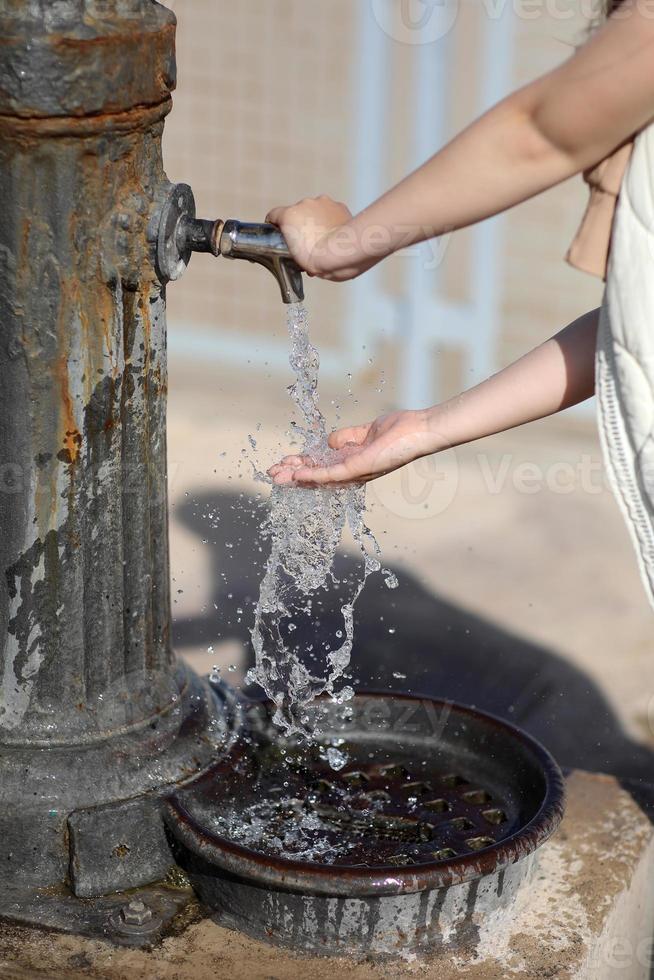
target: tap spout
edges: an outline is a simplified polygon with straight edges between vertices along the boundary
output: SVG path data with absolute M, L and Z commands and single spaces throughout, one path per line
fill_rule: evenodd
M 301 271 L 291 257 L 287 244 L 280 230 L 274 225 L 263 223 L 246 223 L 231 219 L 224 222 L 218 240 L 218 250 L 220 255 L 232 259 L 243 259 L 260 264 L 269 270 L 275 277 L 279 285 L 283 302 L 288 304 L 301 302 L 304 298 L 303 280 Z

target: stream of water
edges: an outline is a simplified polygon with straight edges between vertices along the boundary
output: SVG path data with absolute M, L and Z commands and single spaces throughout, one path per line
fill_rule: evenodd
M 248 672 L 247 681 L 259 684 L 275 705 L 274 722 L 287 736 L 300 735 L 312 740 L 318 736 L 306 709 L 317 696 L 326 693 L 340 702 L 352 698 L 354 690 L 345 682 L 353 645 L 355 603 L 371 573 L 381 570 L 378 544 L 364 522 L 365 486 L 335 489 L 273 486 L 268 517 L 261 529 L 271 545 L 251 633 L 256 665 Z M 293 424 L 300 445 L 298 451 L 318 463 L 329 463 L 339 455 L 328 447 L 326 422 L 318 404 L 319 354 L 309 339 L 307 310 L 301 305 L 291 305 L 287 319 L 290 342 L 290 363 L 296 379 L 289 389 L 299 419 Z M 358 551 L 341 574 L 335 570 L 335 557 L 347 527 L 351 533 Z M 346 761 L 336 746 L 327 749 L 329 765 L 338 770 Z M 387 587 L 396 588 L 397 580 L 391 572 L 383 571 Z M 341 610 L 337 622 L 327 611 L 334 608 L 335 596 Z

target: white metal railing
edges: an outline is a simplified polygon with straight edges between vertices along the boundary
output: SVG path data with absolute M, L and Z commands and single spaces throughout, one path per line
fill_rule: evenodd
M 352 289 L 348 337 L 358 337 L 348 356 L 356 368 L 361 357 L 361 330 L 366 329 L 374 335 L 366 337 L 366 348 L 374 347 L 376 333 L 388 332 L 397 337 L 401 359 L 399 400 L 404 407 L 419 407 L 438 400 L 440 391 L 431 371 L 434 351 L 441 345 L 453 345 L 463 354 L 466 380 L 478 381 L 494 371 L 500 297 L 501 257 L 501 219 L 495 218 L 471 230 L 472 246 L 466 279 L 470 301 L 465 304 L 449 302 L 442 289 L 440 270 L 434 262 L 434 242 L 415 247 L 411 259 L 405 263 L 404 286 L 399 301 L 384 293 L 379 268 L 358 279 Z M 386 108 L 390 101 L 387 88 L 391 72 L 392 45 L 407 42 L 393 37 L 380 21 L 382 6 L 404 6 L 408 15 L 408 0 L 372 0 L 359 5 L 359 27 L 362 54 L 359 70 L 359 100 L 355 129 L 359 138 L 354 172 L 355 206 L 362 207 L 384 190 L 384 143 L 389 129 Z M 448 18 L 448 7 L 458 7 L 457 0 L 416 0 L 416 8 L 423 7 L 423 17 L 414 16 L 410 28 L 415 49 L 412 91 L 412 165 L 417 166 L 446 141 L 448 79 L 453 77 L 454 30 L 447 30 L 434 40 L 432 17 Z M 491 17 L 480 3 L 481 33 L 481 57 L 477 72 L 477 104 L 480 112 L 503 97 L 511 87 L 514 14 L 509 3 Z

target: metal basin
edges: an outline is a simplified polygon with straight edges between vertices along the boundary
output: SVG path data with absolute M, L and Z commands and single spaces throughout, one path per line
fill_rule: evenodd
M 449 702 L 400 695 L 361 694 L 343 707 L 325 700 L 317 707 L 321 746 L 303 747 L 278 739 L 258 712 L 252 713 L 249 733 L 229 756 L 204 775 L 166 798 L 164 816 L 178 862 L 185 868 L 200 899 L 217 913 L 220 922 L 257 938 L 311 953 L 402 955 L 471 942 L 488 914 L 509 911 L 519 888 L 525 885 L 534 869 L 538 847 L 557 829 L 563 813 L 564 791 L 561 771 L 547 751 L 524 732 L 493 716 Z M 332 759 L 344 765 L 335 772 L 326 760 L 328 748 Z

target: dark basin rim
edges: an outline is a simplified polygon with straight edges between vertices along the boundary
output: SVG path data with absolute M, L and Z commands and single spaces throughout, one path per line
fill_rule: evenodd
M 437 707 L 449 707 L 453 713 L 477 719 L 502 729 L 531 752 L 542 769 L 545 782 L 545 795 L 539 810 L 526 825 L 500 842 L 474 853 L 410 868 L 389 866 L 347 867 L 326 866 L 262 854 L 213 833 L 200 826 L 174 792 L 164 797 L 164 818 L 173 835 L 193 853 L 231 874 L 255 884 L 272 886 L 281 890 L 321 895 L 357 897 L 406 894 L 449 886 L 481 878 L 511 865 L 531 854 L 555 832 L 562 819 L 565 803 L 565 787 L 561 770 L 549 752 L 539 741 L 509 722 L 492 714 L 450 700 L 392 692 L 358 691 L 354 700 L 369 698 L 429 702 Z

